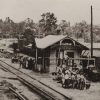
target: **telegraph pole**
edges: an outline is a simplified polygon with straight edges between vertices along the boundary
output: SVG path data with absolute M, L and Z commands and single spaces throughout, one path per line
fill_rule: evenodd
M 91 6 L 91 36 L 90 34 L 91 40 L 91 59 L 93 56 L 93 15 L 92 4 Z

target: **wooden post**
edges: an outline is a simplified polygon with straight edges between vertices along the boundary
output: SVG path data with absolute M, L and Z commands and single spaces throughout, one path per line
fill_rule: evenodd
M 61 60 L 60 56 L 61 50 L 61 42 L 60 40 L 59 49 L 59 54 L 60 66 L 61 64 Z
M 93 16 L 92 5 L 91 8 L 91 59 L 93 56 Z
M 37 48 L 36 49 L 36 60 L 35 67 L 35 71 L 37 68 L 37 59 L 38 55 Z
M 98 70 L 96 65 L 95 62 L 96 64 L 95 60 L 97 59 L 94 59 L 94 65 L 97 70 Z
M 89 63 L 90 61 L 88 56 L 88 61 L 87 66 L 89 66 Z
M 44 49 L 43 52 L 43 61 L 42 59 L 43 63 L 43 73 L 45 70 L 45 62 L 44 53 Z

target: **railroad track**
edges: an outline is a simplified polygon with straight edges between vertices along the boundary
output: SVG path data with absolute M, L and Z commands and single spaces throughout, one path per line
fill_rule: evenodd
M 1 67 L 10 72 L 17 76 L 18 79 L 26 85 L 36 92 L 44 98 L 44 100 L 71 100 L 71 99 L 61 93 L 60 93 L 57 91 L 53 89 L 42 83 L 38 80 L 37 80 L 29 75 L 25 73 L 24 73 L 21 71 L 20 71 L 14 67 L 13 67 L 5 62 L 1 60 L 0 61 L 0 67 Z

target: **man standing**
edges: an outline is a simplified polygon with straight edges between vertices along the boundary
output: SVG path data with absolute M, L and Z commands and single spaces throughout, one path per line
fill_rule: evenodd
M 68 65 L 68 62 L 69 58 L 67 52 L 64 57 L 66 66 Z
M 23 57 L 20 57 L 19 60 L 19 69 L 22 68 L 23 61 Z

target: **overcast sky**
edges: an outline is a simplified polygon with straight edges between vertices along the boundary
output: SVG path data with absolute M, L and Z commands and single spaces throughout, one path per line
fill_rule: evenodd
M 0 0 L 0 18 L 5 19 L 5 17 L 9 17 L 16 22 L 18 22 L 24 20 L 29 17 L 30 19 L 31 17 L 34 21 L 35 22 L 39 22 L 37 21 L 41 19 L 41 14 L 45 12 L 48 12 L 49 11 L 54 13 L 58 20 L 59 21 L 64 19 L 71 22 L 71 24 L 75 24 L 73 23 L 78 22 L 84 20 L 86 20 L 89 24 L 90 22 L 90 6 L 93 5 L 93 12 L 94 24 L 100 24 L 100 0 Z

